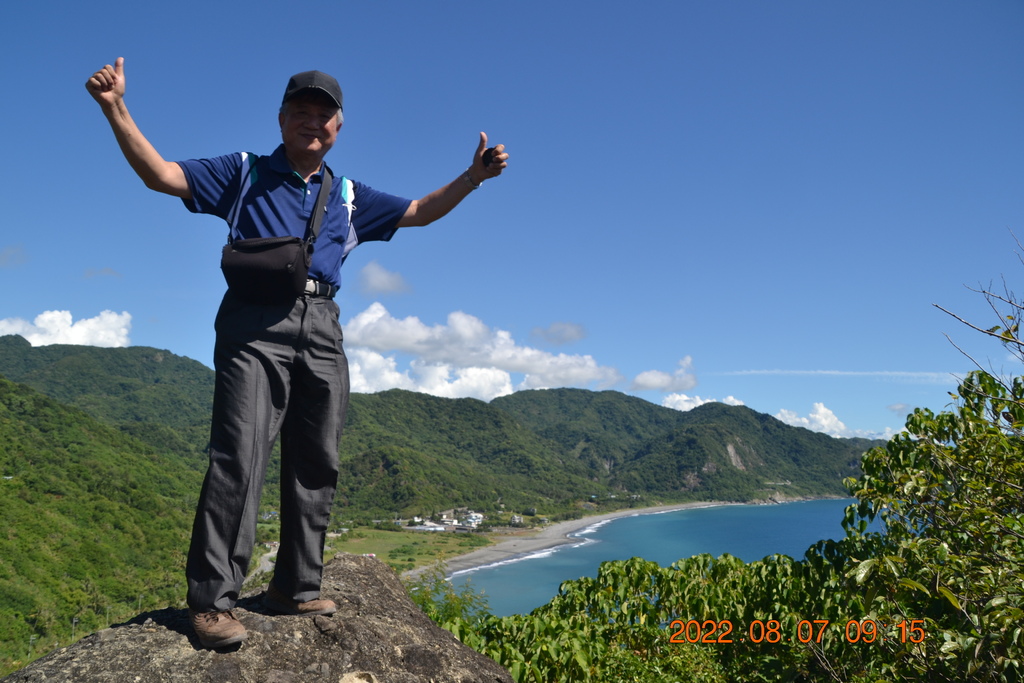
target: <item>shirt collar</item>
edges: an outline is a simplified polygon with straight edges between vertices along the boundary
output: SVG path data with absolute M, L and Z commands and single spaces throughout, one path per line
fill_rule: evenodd
M 295 174 L 287 159 L 283 143 L 280 144 L 270 156 L 270 168 L 274 171 L 283 175 L 289 176 Z M 322 162 L 320 170 L 310 178 L 322 178 L 323 172 L 326 167 L 326 163 Z

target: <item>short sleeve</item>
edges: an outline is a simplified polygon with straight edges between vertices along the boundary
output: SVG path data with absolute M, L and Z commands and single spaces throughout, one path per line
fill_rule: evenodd
M 391 239 L 397 229 L 397 224 L 411 204 L 411 200 L 378 191 L 367 185 L 353 181 L 355 191 L 353 223 L 359 243 L 370 241 L 386 241 Z
M 243 156 L 239 153 L 204 159 L 196 159 L 177 162 L 184 172 L 192 197 L 182 200 L 187 209 L 194 213 L 211 214 L 226 220 L 238 193 L 239 177 L 243 162 Z

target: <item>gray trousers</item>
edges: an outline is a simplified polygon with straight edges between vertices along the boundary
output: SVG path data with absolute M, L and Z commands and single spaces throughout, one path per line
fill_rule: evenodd
M 283 305 L 251 305 L 240 301 L 228 291 L 217 315 L 215 357 L 216 380 L 210 443 L 210 462 L 198 503 L 186 569 L 189 607 L 199 612 L 220 611 L 234 607 L 253 551 L 260 497 L 270 452 L 277 436 L 281 434 L 281 536 L 273 583 L 283 594 L 301 602 L 319 598 L 323 550 L 338 474 L 338 447 L 348 403 L 349 385 L 348 363 L 343 350 L 338 306 L 332 299 L 304 296 Z

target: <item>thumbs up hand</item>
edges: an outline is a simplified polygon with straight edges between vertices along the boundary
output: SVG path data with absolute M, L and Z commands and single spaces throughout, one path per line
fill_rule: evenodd
M 491 147 L 487 147 L 488 137 L 485 132 L 480 132 L 480 137 L 471 168 L 471 174 L 474 181 L 478 184 L 484 180 L 498 176 L 507 166 L 509 154 L 505 152 L 505 146 L 501 144 Z
M 125 89 L 124 57 L 118 57 L 114 66 L 106 65 L 91 76 L 84 85 L 92 97 L 102 106 L 113 106 L 124 97 Z

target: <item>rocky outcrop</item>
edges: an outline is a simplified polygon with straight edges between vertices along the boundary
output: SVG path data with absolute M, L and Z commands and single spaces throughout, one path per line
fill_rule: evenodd
M 352 555 L 339 555 L 326 566 L 321 595 L 338 603 L 338 612 L 331 616 L 301 617 L 272 615 L 261 606 L 262 591 L 242 597 L 234 612 L 250 632 L 246 642 L 220 651 L 203 650 L 191 630 L 186 610 L 168 609 L 146 613 L 126 623 L 97 632 L 67 647 L 53 652 L 3 679 L 5 683 L 73 682 L 86 683 L 511 683 L 512 677 L 494 661 L 462 645 L 454 636 L 435 625 L 409 598 L 394 571 L 376 559 Z

